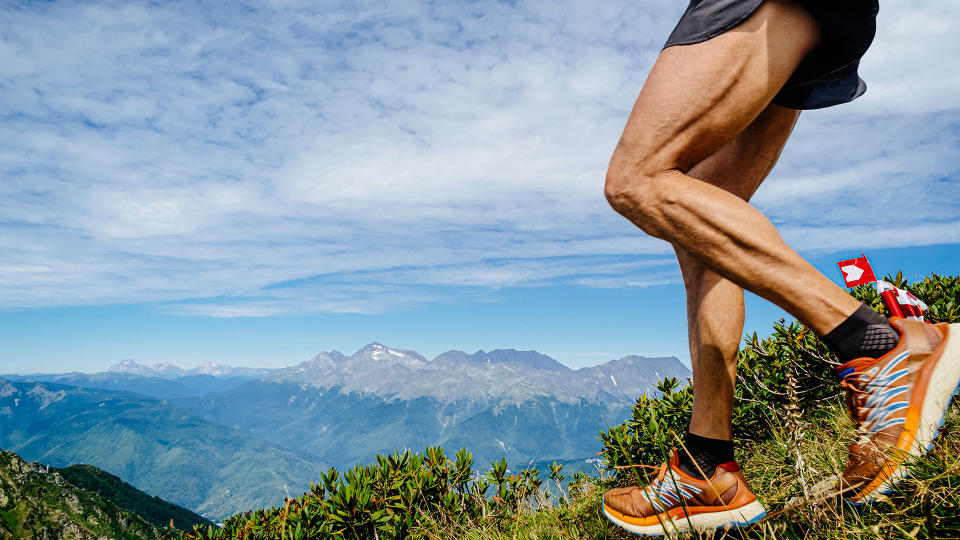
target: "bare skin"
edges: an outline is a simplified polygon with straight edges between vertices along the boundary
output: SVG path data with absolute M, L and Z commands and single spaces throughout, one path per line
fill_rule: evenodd
M 744 304 L 743 289 L 713 272 L 680 248 L 675 247 L 686 287 L 687 303 L 687 317 L 693 373 L 694 405 L 689 429 L 692 433 L 706 437 L 729 440 L 732 436 L 731 420 L 736 376 L 736 356 L 744 320 Z M 689 174 L 719 187 L 746 201 L 751 197 L 773 167 L 799 116 L 799 111 L 771 105 L 742 132 L 719 150 L 691 169 Z
M 775 163 L 798 114 L 769 103 L 820 37 L 817 23 L 807 12 L 789 0 L 769 0 L 741 25 L 704 43 L 668 48 L 661 53 L 637 99 L 608 169 L 605 191 L 611 206 L 647 233 L 671 242 L 678 254 L 687 290 L 695 400 L 691 431 L 702 436 L 729 439 L 736 351 L 743 325 L 743 288 L 779 305 L 821 336 L 835 327 L 858 308 L 859 303 L 809 264 L 785 243 L 765 216 L 746 202 Z

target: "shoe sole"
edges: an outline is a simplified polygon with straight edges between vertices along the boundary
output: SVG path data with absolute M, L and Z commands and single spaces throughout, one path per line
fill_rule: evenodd
M 664 513 L 658 514 L 659 523 L 655 525 L 640 525 L 628 522 L 619 517 L 604 504 L 603 511 L 607 518 L 614 524 L 633 534 L 645 536 L 671 536 L 686 532 L 697 531 L 701 532 L 722 529 L 729 529 L 748 526 L 761 520 L 766 514 L 766 510 L 760 502 L 756 500 L 741 507 L 734 509 L 700 513 L 685 517 L 670 518 L 668 514 Z
M 929 377 L 926 390 L 923 397 L 915 434 L 911 437 L 909 433 L 902 437 L 899 446 L 902 453 L 902 458 L 884 468 L 875 480 L 869 483 L 867 487 L 847 500 L 854 504 L 865 504 L 873 501 L 880 495 L 889 494 L 897 483 L 904 479 L 908 473 L 907 461 L 912 457 L 920 457 L 930 451 L 944 421 L 953 397 L 960 389 L 960 323 L 949 324 L 943 351 Z

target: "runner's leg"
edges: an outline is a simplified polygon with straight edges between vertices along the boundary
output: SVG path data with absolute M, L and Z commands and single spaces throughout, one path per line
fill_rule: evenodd
M 710 176 L 694 167 L 700 163 L 705 170 L 720 153 L 760 117 L 784 83 L 820 39 L 817 22 L 797 4 L 781 0 L 767 0 L 741 25 L 703 43 L 668 48 L 661 53 L 639 96 L 610 163 L 605 194 L 614 208 L 648 233 L 671 242 L 685 258 L 693 258 L 709 270 L 784 307 L 818 331 L 826 332 L 857 308 L 833 297 L 833 292 L 822 282 L 831 283 L 785 245 L 767 220 L 739 196 L 693 175 Z M 702 482 L 683 470 L 676 453 L 661 468 L 660 478 L 670 472 L 676 489 L 663 488 L 662 482 L 611 490 L 604 494 L 603 512 L 615 524 L 637 534 L 669 534 L 665 521 L 678 530 L 718 528 L 752 523 L 767 513 L 739 472 L 716 466 Z M 698 322 L 709 317 L 723 320 L 725 314 L 717 299 L 737 292 L 718 279 L 697 289 Z M 721 344 L 729 348 L 731 334 L 736 335 L 742 323 L 742 298 L 739 294 L 733 326 L 692 328 L 701 339 L 717 332 Z M 804 280 L 813 281 L 814 292 L 809 297 L 794 299 L 796 281 L 808 286 Z M 729 373 L 726 359 L 721 359 L 716 371 Z M 688 265 L 685 272 L 697 283 L 696 270 Z M 705 369 L 704 386 L 710 386 L 710 371 Z M 735 493 L 729 503 L 718 494 Z M 697 359 L 700 368 L 709 364 Z M 707 344 L 697 344 L 698 353 Z M 693 505 L 698 511 L 686 512 Z
M 707 438 L 730 440 L 732 435 L 731 417 L 734 400 L 734 387 L 736 375 L 736 355 L 742 333 L 744 316 L 743 289 L 711 271 L 680 247 L 676 247 L 687 296 L 687 317 L 693 375 L 694 403 L 689 432 Z M 721 188 L 746 201 L 750 198 L 774 166 L 799 114 L 796 110 L 771 105 L 738 136 L 690 170 L 689 175 Z
M 786 0 L 768 0 L 740 26 L 703 43 L 667 48 L 661 53 L 639 95 L 609 166 L 606 187 L 607 198 L 616 210 L 651 235 L 668 240 L 714 272 L 784 308 L 821 335 L 833 329 L 859 307 L 859 303 L 806 262 L 787 245 L 764 216 L 738 196 L 689 174 L 693 168 L 741 134 L 764 110 L 807 53 L 818 43 L 818 24 L 803 8 Z

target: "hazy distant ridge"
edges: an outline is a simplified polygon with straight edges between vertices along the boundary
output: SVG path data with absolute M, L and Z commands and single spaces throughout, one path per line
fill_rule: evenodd
M 517 403 L 539 396 L 551 396 L 564 403 L 575 403 L 581 400 L 601 403 L 632 402 L 662 377 L 673 376 L 683 378 L 689 376 L 689 370 L 674 357 L 649 358 L 637 356 L 628 356 L 593 367 L 574 370 L 537 351 L 498 350 L 469 354 L 457 350 L 447 351 L 430 362 L 414 351 L 391 348 L 378 343 L 371 343 L 348 357 L 337 351 L 323 352 L 296 366 L 275 371 L 260 378 L 264 382 L 295 383 L 321 389 L 337 388 L 340 394 L 356 393 L 366 396 L 374 395 L 390 400 L 408 400 L 428 397 L 445 403 L 465 399 L 505 399 Z
M 180 398 L 230 390 L 274 370 L 267 368 L 234 367 L 217 363 L 205 363 L 193 369 L 184 369 L 169 363 L 159 363 L 149 366 L 130 360 L 124 360 L 110 367 L 107 371 L 92 373 L 75 372 L 54 374 L 4 375 L 11 380 L 31 380 L 56 383 L 79 387 L 126 391 L 160 399 Z
M 236 376 L 249 377 L 257 377 L 273 371 L 273 369 L 265 368 L 235 367 L 219 363 L 211 362 L 203 363 L 194 368 L 187 370 L 173 364 L 164 362 L 157 363 L 150 366 L 138 363 L 131 359 L 126 359 L 108 368 L 108 373 L 123 373 L 136 375 L 157 377 L 173 379 L 191 375 L 209 375 L 219 377 L 232 377 Z

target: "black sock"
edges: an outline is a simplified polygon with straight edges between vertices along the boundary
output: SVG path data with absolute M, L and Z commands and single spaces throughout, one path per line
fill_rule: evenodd
M 693 434 L 688 431 L 685 437 L 683 448 L 677 449 L 678 455 L 678 464 L 681 471 L 694 478 L 708 478 L 712 476 L 717 467 L 721 464 L 734 461 L 733 444 L 730 440 L 715 439 L 703 437 Z
M 896 332 L 885 317 L 862 303 L 859 308 L 849 317 L 828 333 L 820 338 L 838 358 L 841 363 L 845 363 L 857 358 L 865 357 L 878 358 L 896 347 L 900 339 L 900 335 Z

